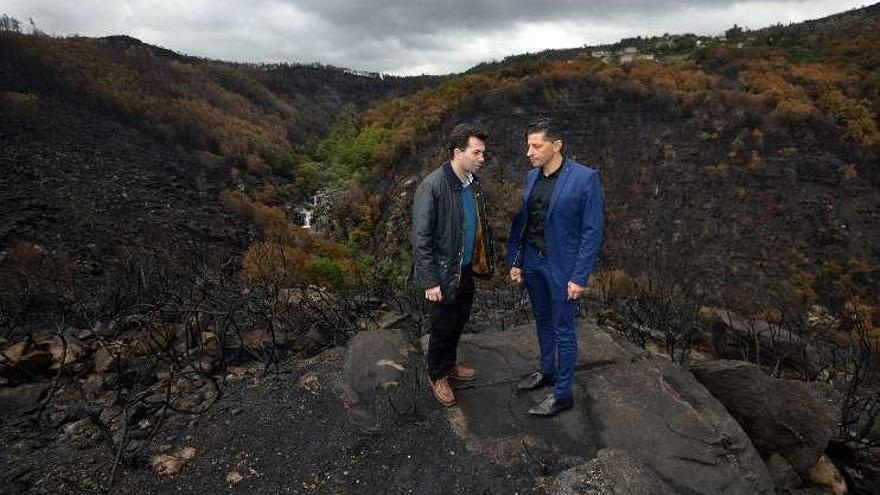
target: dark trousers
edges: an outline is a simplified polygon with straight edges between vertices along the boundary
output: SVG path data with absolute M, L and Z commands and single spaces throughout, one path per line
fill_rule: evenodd
M 427 309 L 430 322 L 430 333 L 427 357 L 428 374 L 431 380 L 436 380 L 447 375 L 455 365 L 457 361 L 457 348 L 462 331 L 469 318 L 473 302 L 475 289 L 473 273 L 471 265 L 467 265 L 462 268 L 459 292 L 452 298 L 447 294 L 442 294 L 443 300 L 438 303 L 429 301 Z
M 556 399 L 567 400 L 572 396 L 572 383 L 577 355 L 577 336 L 574 319 L 577 308 L 577 301 L 566 300 L 567 284 L 560 287 L 551 275 L 550 267 L 546 258 L 530 247 L 526 247 L 523 263 L 523 275 L 526 288 L 529 294 L 535 318 L 540 351 L 540 372 L 545 375 L 557 377 L 553 391 Z

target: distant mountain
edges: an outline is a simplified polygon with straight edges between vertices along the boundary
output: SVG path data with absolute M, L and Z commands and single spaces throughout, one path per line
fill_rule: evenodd
M 199 58 L 182 55 L 168 49 L 152 45 L 145 43 L 138 39 L 127 35 L 115 35 L 98 38 L 94 40 L 98 45 L 108 46 L 120 51 L 133 50 L 145 50 L 157 57 L 178 62 L 191 63 L 198 62 Z
M 855 38 L 874 38 L 880 25 L 880 3 L 843 12 L 822 18 L 786 25 L 780 24 L 753 30 L 735 27 L 718 36 L 689 34 L 668 34 L 661 36 L 628 38 L 609 44 L 558 49 L 549 49 L 534 53 L 518 54 L 507 57 L 500 61 L 483 62 L 470 69 L 465 73 L 489 72 L 518 64 L 533 62 L 567 60 L 599 54 L 600 58 L 607 55 L 609 59 L 618 60 L 625 47 L 638 48 L 642 54 L 650 54 L 658 60 L 680 61 L 682 55 L 690 56 L 707 47 L 727 46 L 740 48 L 758 46 L 796 49 L 809 47 L 812 52 L 822 51 L 826 63 L 839 56 L 841 60 L 852 54 L 837 53 L 834 45 L 828 46 L 826 41 L 841 40 L 845 46 Z M 873 53 L 861 53 L 875 64 L 876 60 Z M 796 58 L 798 53 L 792 53 Z

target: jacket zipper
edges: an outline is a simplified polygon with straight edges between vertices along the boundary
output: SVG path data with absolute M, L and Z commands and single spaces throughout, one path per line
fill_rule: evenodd
M 463 204 L 461 210 L 462 218 L 460 223 L 461 225 L 461 229 L 459 233 L 459 240 L 457 260 L 458 260 L 456 272 L 456 284 L 460 291 L 460 283 L 462 272 L 463 239 L 464 220 L 463 215 L 464 215 Z M 461 190 L 457 193 L 458 195 L 458 200 L 461 201 Z
M 491 236 L 487 228 L 487 220 L 483 220 L 487 215 L 484 202 L 482 196 L 481 186 L 477 184 L 475 190 L 476 208 L 478 225 L 482 232 L 481 241 L 482 239 L 482 248 L 486 261 L 487 269 L 489 273 L 492 273 L 493 267 L 493 262 L 492 255 L 495 254 L 490 252 L 489 245 L 490 240 L 486 240 Z

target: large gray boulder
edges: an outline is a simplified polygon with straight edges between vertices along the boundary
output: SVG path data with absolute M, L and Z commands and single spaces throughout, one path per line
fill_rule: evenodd
M 747 433 L 762 456 L 768 459 L 774 454 L 781 456 L 802 476 L 806 476 L 818 461 L 829 441 L 837 430 L 838 416 L 836 408 L 823 398 L 815 384 L 794 380 L 772 379 L 754 364 L 741 361 L 717 360 L 695 364 L 691 369 L 697 379 L 726 407 Z
M 798 370 L 805 375 L 815 374 L 819 363 L 825 359 L 817 348 L 810 344 L 810 339 L 787 330 L 783 327 L 761 319 L 749 319 L 731 311 L 718 308 L 709 308 L 704 312 L 709 321 L 709 326 L 714 353 L 719 357 L 726 359 L 746 359 L 769 363 L 780 363 L 790 368 Z
M 457 406 L 447 409 L 447 416 L 453 428 L 471 449 L 485 454 L 502 464 L 539 463 L 541 459 L 552 459 L 574 467 L 598 459 L 586 468 L 616 479 L 629 480 L 623 486 L 639 487 L 661 478 L 666 485 L 648 493 L 756 495 L 773 493 L 773 485 L 765 466 L 746 434 L 724 407 L 686 370 L 666 360 L 652 357 L 625 342 L 619 342 L 603 331 L 589 330 L 582 324 L 578 330 L 579 352 L 574 391 L 575 408 L 550 419 L 529 417 L 525 411 L 543 398 L 548 389 L 517 395 L 515 385 L 519 378 L 535 369 L 538 361 L 537 341 L 533 324 L 502 332 L 463 335 L 459 349 L 459 361 L 473 365 L 479 370 L 476 382 L 460 385 L 456 391 Z M 610 470 L 611 459 L 626 459 L 618 471 Z M 622 490 L 596 493 L 628 493 Z
M 420 370 L 423 365 L 414 346 L 409 342 L 404 332 L 392 329 L 362 331 L 350 340 L 346 352 L 341 386 L 344 403 L 348 414 L 355 424 L 367 432 L 378 432 L 394 423 L 401 416 L 413 412 L 416 393 L 425 393 L 419 382 Z
M 623 450 L 611 449 L 601 449 L 594 459 L 566 470 L 554 477 L 547 492 L 560 495 L 674 495 L 678 493 L 672 488 L 652 469 L 637 458 Z

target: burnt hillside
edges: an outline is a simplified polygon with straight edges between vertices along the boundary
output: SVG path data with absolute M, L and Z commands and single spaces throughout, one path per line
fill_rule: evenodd
M 445 77 L 396 78 L 316 65 L 246 65 L 198 59 L 125 36 L 60 38 L 0 31 L 0 458 L 0 486 L 15 493 L 200 493 L 210 489 L 262 493 L 388 493 L 563 493 L 584 491 L 588 477 L 602 494 L 631 478 L 634 493 L 830 493 L 877 494 L 880 445 L 880 167 L 880 10 L 877 5 L 806 23 L 754 31 L 733 28 L 723 37 L 634 38 L 597 50 L 578 48 L 520 55 Z M 576 407 L 549 422 L 531 421 L 524 413 L 545 391 L 514 393 L 515 385 L 538 361 L 531 309 L 524 291 L 506 281 L 503 246 L 526 171 L 523 128 L 537 115 L 551 116 L 565 132 L 566 156 L 599 170 L 605 193 L 606 232 L 599 265 L 581 302 Z M 482 177 L 491 207 L 499 267 L 495 281 L 480 283 L 459 356 L 481 370 L 476 382 L 456 384 L 457 406 L 441 409 L 426 390 L 424 294 L 407 285 L 411 200 L 419 180 L 444 160 L 444 136 L 460 121 L 477 121 L 491 133 Z
M 443 136 L 457 121 L 474 120 L 489 128 L 492 158 L 482 172 L 494 197 L 496 237 L 503 241 L 527 167 L 522 152 L 522 128 L 538 114 L 553 117 L 567 130 L 566 155 L 600 170 L 606 194 L 607 221 L 603 263 L 636 276 L 661 267 L 700 300 L 746 308 L 756 301 L 768 305 L 768 292 L 787 302 L 826 302 L 828 294 L 851 290 L 872 301 L 878 287 L 880 197 L 877 192 L 880 148 L 877 113 L 880 97 L 875 56 L 879 45 L 877 8 L 868 8 L 826 21 L 814 21 L 809 29 L 799 25 L 776 28 L 775 33 L 790 33 L 784 46 L 773 46 L 766 32 L 742 33 L 743 43 L 722 43 L 693 50 L 686 58 L 668 62 L 640 61 L 624 64 L 561 51 L 555 55 L 524 56 L 496 69 L 468 73 L 398 101 L 375 104 L 363 117 L 361 135 L 383 135 L 364 167 L 372 171 L 346 198 L 327 230 L 369 240 L 364 246 L 393 258 L 407 255 L 406 236 L 411 198 L 419 179 L 443 160 Z M 859 27 L 839 30 L 823 29 L 823 22 Z M 349 207 L 351 197 L 367 199 L 363 208 Z M 796 34 L 820 31 L 824 38 Z
M 876 266 L 880 209 L 875 170 L 842 144 L 832 125 L 819 119 L 809 126 L 762 126 L 766 111 L 746 98 L 723 101 L 696 101 L 685 103 L 664 91 L 647 91 L 629 83 L 613 84 L 588 76 L 576 81 L 537 81 L 526 85 L 521 96 L 485 102 L 477 94 L 471 107 L 450 116 L 415 153 L 405 155 L 391 176 L 381 174 L 378 183 L 390 180 L 397 188 L 388 195 L 386 222 L 378 224 L 376 248 L 381 250 L 404 244 L 399 225 L 408 221 L 408 209 L 417 179 L 441 161 L 441 133 L 458 120 L 475 120 L 493 131 L 489 146 L 493 156 L 482 172 L 494 194 L 496 237 L 503 241 L 528 166 L 522 155 L 521 131 L 534 115 L 550 115 L 567 130 L 567 156 L 600 170 L 606 197 L 607 228 L 603 259 L 607 266 L 624 268 L 635 274 L 666 258 L 689 266 L 688 282 L 699 296 L 720 302 L 722 296 L 748 300 L 778 281 L 796 286 L 803 275 L 833 269 L 850 270 L 849 259 Z M 748 288 L 754 289 L 744 298 L 735 296 Z
M 187 265 L 208 257 L 220 261 L 238 258 L 255 236 L 255 230 L 223 207 L 217 196 L 226 179 L 200 171 L 193 161 L 127 125 L 104 118 L 101 113 L 58 99 L 46 97 L 39 99 L 39 112 L 23 126 L 4 125 L 0 134 L 0 165 L 5 172 L 0 177 L 0 244 L 4 249 L 0 266 L 4 279 L 4 311 L 51 312 L 57 310 L 55 297 L 71 289 L 86 301 L 89 293 L 101 300 L 126 263 L 152 264 L 149 260 L 162 260 L 163 264 Z M 16 304 L 34 305 L 30 309 Z M 31 292 L 35 299 L 25 297 Z
M 288 216 L 314 193 L 330 184 L 337 191 L 336 206 L 318 219 L 320 230 L 350 251 L 330 249 L 330 271 L 350 265 L 350 258 L 365 255 L 406 265 L 405 233 L 410 197 L 418 178 L 441 161 L 442 134 L 459 120 L 476 120 L 491 129 L 493 158 L 484 172 L 494 194 L 496 234 L 502 241 L 525 167 L 520 151 L 520 129 L 533 116 L 546 113 L 560 121 L 568 131 L 567 154 L 601 170 L 609 204 L 604 263 L 637 276 L 661 260 L 669 266 L 687 264 L 687 285 L 699 297 L 718 302 L 735 298 L 746 302 L 769 288 L 806 302 L 819 301 L 823 293 L 844 286 L 866 296 L 877 286 L 877 230 L 870 227 L 877 218 L 878 97 L 876 6 L 802 24 L 728 33 L 729 39 L 683 49 L 670 40 L 672 58 L 666 59 L 656 40 L 637 39 L 620 42 L 658 57 L 627 64 L 592 57 L 583 49 L 549 51 L 482 65 L 460 76 L 406 78 L 364 74 L 318 65 L 241 65 L 188 57 L 123 36 L 96 39 L 44 37 L 5 33 L 0 37 L 0 85 L 7 108 L 5 140 L 17 135 L 6 156 L 18 162 L 33 149 L 54 150 L 59 143 L 39 141 L 60 123 L 52 114 L 88 114 L 89 125 L 73 124 L 61 129 L 73 142 L 88 143 L 90 125 L 121 125 L 158 146 L 190 183 L 172 181 L 164 188 L 212 201 L 226 188 L 226 203 L 264 227 Z M 36 234 L 8 229 L 6 245 Z
M 0 180 L 0 248 L 4 277 L 10 282 L 4 289 L 4 315 L 41 313 L 44 319 L 59 302 L 61 287 L 107 293 L 107 285 L 128 264 L 187 266 L 207 257 L 216 261 L 233 260 L 230 269 L 237 272 L 246 249 L 260 238 L 260 216 L 285 219 L 282 210 L 312 193 L 299 187 L 300 169 L 313 143 L 325 136 L 341 116 L 347 119 L 374 100 L 408 93 L 438 78 L 386 78 L 327 66 L 283 65 L 261 66 L 233 64 L 187 56 L 125 36 L 59 38 L 0 31 L 0 162 L 5 172 Z M 263 192 L 257 207 L 228 199 L 252 195 Z

